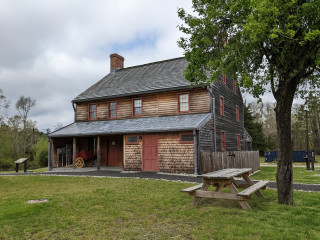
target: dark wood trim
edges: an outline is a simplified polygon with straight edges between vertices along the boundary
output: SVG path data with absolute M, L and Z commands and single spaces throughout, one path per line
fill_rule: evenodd
M 95 103 L 89 103 L 88 106 L 88 120 L 91 121 L 97 120 L 98 116 L 97 117 L 98 112 L 98 108 L 97 110 L 98 105 Z M 90 113 L 91 113 L 90 108 L 91 105 L 95 105 L 96 107 L 96 109 L 95 114 L 96 118 L 91 118 Z
M 108 119 L 117 119 L 118 113 L 117 109 L 118 111 L 118 104 L 117 100 L 113 101 L 108 101 Z M 115 101 L 116 105 L 116 117 L 110 117 L 110 103 L 114 103 Z
M 125 138 L 126 136 L 125 140 L 125 144 L 128 145 L 139 145 L 139 135 L 126 135 Z M 128 137 L 134 137 L 132 136 L 136 137 L 135 136 L 137 137 L 137 142 L 128 142 Z
M 189 113 L 190 111 L 190 96 L 189 92 L 180 92 L 182 93 L 178 93 L 177 96 L 178 109 L 178 113 Z M 180 111 L 180 95 L 184 95 L 187 94 L 188 96 L 188 110 L 186 111 Z
M 142 117 L 143 115 L 143 101 L 142 97 L 138 98 L 133 98 L 132 101 L 132 117 Z M 137 115 L 135 115 L 135 110 L 134 101 L 137 100 L 141 100 L 141 114 Z
M 194 143 L 194 139 L 193 141 L 182 141 L 182 135 L 192 135 L 193 138 L 193 133 L 191 132 L 180 132 L 179 135 L 179 142 L 182 144 L 189 144 Z

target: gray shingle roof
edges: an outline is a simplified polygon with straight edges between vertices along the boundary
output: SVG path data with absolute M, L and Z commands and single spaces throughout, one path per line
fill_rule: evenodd
M 183 75 L 183 71 L 187 67 L 188 63 L 184 58 L 176 58 L 168 60 L 132 67 L 121 69 L 114 74 L 110 73 L 98 82 L 89 88 L 74 99 L 73 102 L 79 102 L 91 99 L 94 100 L 114 97 L 127 96 L 145 93 L 178 89 L 190 88 L 190 83 L 186 81 Z
M 187 131 L 200 128 L 204 124 L 208 121 L 211 116 L 210 112 L 205 114 L 180 115 L 160 117 L 140 118 L 117 120 L 100 121 L 84 122 L 76 122 L 69 125 L 50 134 L 49 133 L 49 137 L 63 137 L 86 136 L 92 136 L 114 134 L 146 133 L 157 132 L 180 131 Z

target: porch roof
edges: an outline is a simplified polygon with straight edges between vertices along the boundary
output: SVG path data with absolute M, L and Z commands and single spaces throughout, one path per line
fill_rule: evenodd
M 126 134 L 156 132 L 188 131 L 195 129 L 195 130 L 199 130 L 201 126 L 207 122 L 210 118 L 211 114 L 207 113 L 205 114 L 180 115 L 160 117 L 140 118 L 135 118 L 119 120 L 98 121 L 82 122 L 76 122 L 49 134 L 49 137 L 64 137 L 87 136 Z

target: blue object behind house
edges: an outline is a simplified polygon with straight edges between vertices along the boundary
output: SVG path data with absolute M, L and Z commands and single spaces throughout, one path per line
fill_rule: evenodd
M 292 151 L 292 154 L 293 162 L 305 162 L 304 156 L 305 157 L 307 155 L 307 151 Z M 264 153 L 265 157 L 265 162 L 272 162 L 278 159 L 278 155 L 277 151 L 268 151 Z M 309 151 L 311 152 L 311 156 L 315 156 L 314 153 L 314 151 Z

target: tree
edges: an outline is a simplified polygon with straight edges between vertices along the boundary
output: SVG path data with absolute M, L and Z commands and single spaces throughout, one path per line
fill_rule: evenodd
M 266 150 L 266 144 L 265 139 L 262 128 L 263 124 L 256 121 L 255 122 L 255 118 L 253 115 L 252 111 L 250 110 L 250 106 L 248 106 L 244 105 L 244 126 L 247 131 L 248 131 L 249 135 L 253 138 L 252 149 L 254 150 L 258 150 L 261 152 Z
M 9 101 L 7 100 L 5 95 L 3 95 L 3 92 L 0 88 L 0 124 L 3 123 L 5 117 L 7 117 L 7 111 L 9 107 Z
M 319 83 L 320 45 L 320 0 L 262 0 L 258 1 L 244 0 L 193 0 L 193 7 L 196 17 L 186 13 L 184 9 L 178 9 L 178 15 L 185 22 L 179 28 L 188 37 L 182 37 L 178 43 L 180 47 L 184 49 L 186 58 L 189 64 L 185 72 L 185 78 L 196 84 L 216 81 L 221 74 L 228 73 L 232 78 L 237 79 L 239 84 L 257 97 L 261 96 L 266 90 L 269 83 L 276 102 L 275 110 L 276 114 L 277 132 L 279 143 L 279 156 L 277 164 L 277 177 L 278 203 L 287 204 L 293 204 L 293 182 L 291 128 L 291 110 L 294 97 L 300 87 L 305 87 Z
M 26 153 L 26 129 L 28 116 L 29 112 L 34 105 L 35 107 L 36 101 L 36 100 L 30 98 L 32 97 L 27 97 L 21 96 L 16 103 L 16 107 L 23 122 L 23 130 L 24 154 Z

